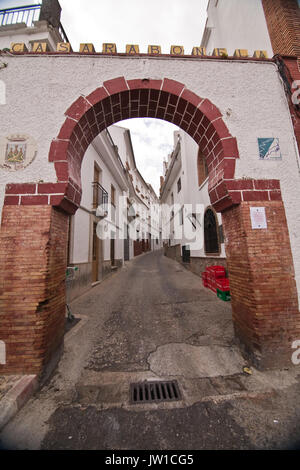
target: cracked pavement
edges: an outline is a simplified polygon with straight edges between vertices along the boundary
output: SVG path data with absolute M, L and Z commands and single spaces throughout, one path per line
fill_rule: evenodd
M 294 367 L 290 370 L 261 372 L 252 368 L 252 375 L 243 374 L 243 366 L 248 365 L 241 355 L 234 338 L 230 303 L 221 301 L 210 291 L 202 287 L 201 279 L 174 261 L 164 257 L 161 251 L 141 255 L 129 262 L 120 270 L 72 303 L 72 312 L 79 321 L 66 335 L 64 353 L 53 375 L 0 434 L 0 448 L 11 449 L 231 449 L 297 448 L 300 444 L 300 370 Z M 170 380 L 177 379 L 182 396 L 180 400 L 171 402 L 131 404 L 129 398 L 129 383 L 150 380 Z

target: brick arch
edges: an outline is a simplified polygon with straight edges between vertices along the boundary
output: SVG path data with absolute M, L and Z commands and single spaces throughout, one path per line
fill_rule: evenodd
M 122 76 L 108 81 L 87 96 L 80 96 L 69 108 L 65 113 L 66 117 L 57 137 L 52 142 L 49 154 L 49 161 L 54 162 L 58 184 L 52 188 L 57 194 L 49 197 L 51 204 L 62 207 L 65 211 L 73 213 L 80 201 L 81 193 L 81 185 L 80 176 L 81 162 L 88 146 L 97 135 L 107 127 L 119 121 L 130 118 L 143 117 L 157 118 L 171 122 L 185 131 L 195 140 L 206 159 L 209 171 L 209 191 L 212 204 L 216 210 L 223 210 L 241 201 L 238 193 L 227 189 L 227 185 L 224 181 L 234 181 L 235 161 L 239 156 L 236 138 L 231 135 L 222 118 L 221 112 L 210 100 L 200 97 L 186 88 L 184 84 L 167 78 L 160 80 L 141 79 L 127 80 Z M 64 194 L 58 195 L 57 190 L 64 189 Z
M 68 109 L 65 113 L 66 118 L 57 136 L 51 143 L 49 154 L 49 161 L 54 163 L 57 177 L 57 183 L 35 183 L 7 184 L 4 205 L 51 205 L 59 208 L 70 214 L 75 213 L 81 201 L 81 163 L 87 147 L 97 135 L 107 127 L 121 120 L 137 117 L 149 117 L 163 119 L 176 125 L 188 133 L 196 142 L 207 163 L 209 174 L 209 194 L 212 205 L 217 212 L 221 212 L 244 201 L 264 201 L 281 200 L 280 184 L 278 180 L 262 180 L 244 179 L 238 180 L 234 179 L 236 159 L 240 158 L 236 138 L 232 136 L 223 120 L 220 110 L 209 100 L 198 96 L 186 88 L 184 84 L 167 78 L 161 80 L 143 79 L 126 80 L 123 76 L 103 82 L 103 85 L 86 96 L 81 95 Z
M 5 342 L 7 353 L 7 364 L 0 364 L 0 373 L 41 373 L 61 346 L 63 340 L 65 312 L 65 276 L 69 214 L 75 213 L 81 198 L 81 163 L 87 147 L 102 130 L 114 123 L 132 117 L 152 117 L 166 120 L 175 124 L 188 133 L 197 143 L 207 162 L 209 173 L 209 192 L 211 204 L 216 211 L 221 212 L 226 242 L 227 263 L 230 280 L 234 330 L 248 357 L 261 369 L 290 365 L 291 343 L 300 336 L 300 318 L 287 223 L 278 180 L 235 179 L 235 163 L 239 155 L 237 142 L 224 123 L 221 112 L 209 100 L 199 97 L 180 83 L 166 78 L 162 80 L 127 80 L 121 77 L 106 82 L 87 96 L 80 96 L 65 113 L 66 117 L 57 137 L 51 143 L 48 160 L 54 163 L 57 179 L 54 183 L 7 184 L 2 219 L 0 261 L 3 267 L 0 272 L 0 302 L 3 321 L 0 325 L 0 340 Z M 250 207 L 264 206 L 269 229 L 256 231 L 251 228 Z M 18 294 L 26 287 L 26 299 Z M 280 257 L 276 250 L 280 241 Z

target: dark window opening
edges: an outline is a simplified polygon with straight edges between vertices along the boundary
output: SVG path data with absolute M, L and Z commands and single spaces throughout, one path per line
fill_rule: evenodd
M 179 178 L 177 182 L 177 192 L 179 193 L 181 189 L 181 178 Z
M 182 261 L 185 263 L 190 263 L 190 249 L 189 245 L 185 245 L 187 246 L 182 246 Z
M 220 252 L 218 233 L 218 224 L 216 216 L 212 209 L 207 209 L 204 216 L 204 235 L 205 249 L 205 253 L 210 254 L 219 254 Z

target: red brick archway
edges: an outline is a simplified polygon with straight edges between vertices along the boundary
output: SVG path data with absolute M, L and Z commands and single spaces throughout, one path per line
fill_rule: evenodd
M 222 199 L 223 206 L 229 206 L 236 201 L 236 194 L 229 193 L 225 187 L 221 189 L 220 184 L 224 178 L 232 180 L 234 176 L 235 160 L 238 156 L 238 151 L 236 139 L 232 137 L 222 119 L 221 113 L 209 100 L 201 98 L 190 91 L 181 83 L 170 79 L 158 80 L 132 80 L 126 81 L 123 76 L 106 82 L 99 88 L 86 97 L 82 96 L 75 101 L 66 113 L 66 119 L 57 137 L 53 142 L 50 151 L 49 160 L 55 162 L 58 181 L 65 181 L 68 175 L 68 186 L 64 196 L 69 202 L 76 203 L 80 196 L 80 173 L 81 161 L 88 146 L 95 137 L 105 128 L 121 120 L 137 117 L 149 117 L 163 119 L 175 124 L 188 133 L 200 147 L 207 160 L 209 168 L 211 195 L 215 204 Z
M 0 326 L 0 339 L 6 343 L 7 363 L 0 365 L 0 373 L 40 373 L 59 349 L 63 341 L 65 310 L 65 280 L 68 216 L 76 211 L 81 199 L 81 163 L 87 147 L 103 129 L 121 120 L 136 117 L 152 117 L 170 121 L 186 131 L 196 142 L 208 165 L 210 200 L 215 210 L 222 213 L 228 266 L 231 286 L 233 319 L 236 334 L 249 358 L 261 368 L 291 365 L 291 341 L 300 338 L 300 320 L 288 230 L 281 196 L 279 180 L 234 179 L 236 161 L 239 157 L 237 141 L 230 133 L 223 120 L 221 112 L 209 100 L 199 97 L 180 83 L 170 79 L 156 80 L 127 80 L 121 77 L 106 82 L 87 96 L 80 96 L 65 113 L 66 117 L 57 137 L 51 143 L 49 161 L 54 163 L 58 182 L 47 183 L 7 184 L 3 211 L 1 240 L 0 305 L 3 311 Z M 266 207 L 268 230 L 252 231 L 249 205 Z
M 137 117 L 149 117 L 163 119 L 178 126 L 189 134 L 198 145 L 207 162 L 209 174 L 209 192 L 212 205 L 219 212 L 243 201 L 281 200 L 280 185 L 277 180 L 234 180 L 235 164 L 239 154 L 236 138 L 231 135 L 223 120 L 221 112 L 210 100 L 202 98 L 186 88 L 184 84 L 166 78 L 162 80 L 139 79 L 126 81 L 123 76 L 108 81 L 87 96 L 80 96 L 65 113 L 66 117 L 58 135 L 52 142 L 49 154 L 49 161 L 54 163 L 57 176 L 57 183 L 17 184 L 7 184 L 5 204 L 18 204 L 22 205 L 49 204 L 60 208 L 69 213 L 75 213 L 81 198 L 81 163 L 87 147 L 98 134 L 107 127 L 121 120 Z

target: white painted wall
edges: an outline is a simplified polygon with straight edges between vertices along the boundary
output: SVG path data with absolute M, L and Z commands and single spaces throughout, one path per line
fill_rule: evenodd
M 22 25 L 13 25 L 8 29 L 0 31 L 0 49 L 8 48 L 10 49 L 12 43 L 24 43 L 29 51 L 31 50 L 32 42 L 34 41 L 39 42 L 44 41 L 48 42 L 49 48 L 52 51 L 56 51 L 57 42 L 64 42 L 59 37 L 58 33 L 54 29 L 50 27 L 46 21 L 38 21 L 34 27 L 19 27 Z
M 235 49 L 248 49 L 249 56 L 253 56 L 254 50 L 267 50 L 269 58 L 273 56 L 273 52 L 269 36 L 267 25 L 261 0 L 218 0 L 217 5 L 215 0 L 210 0 L 207 11 L 208 18 L 206 26 L 212 28 L 210 36 L 207 44 L 202 43 L 206 47 L 208 55 L 212 53 L 214 48 L 225 48 L 231 57 L 234 53 Z
M 219 59 L 198 60 L 174 58 L 140 57 L 44 56 L 26 56 L 4 57 L 9 66 L 0 71 L 0 76 L 6 86 L 6 105 L 0 105 L 0 127 L 1 137 L 16 133 L 29 134 L 35 139 L 38 145 L 37 155 L 33 163 L 23 170 L 12 172 L 0 170 L 0 207 L 2 207 L 6 183 L 46 181 L 56 182 L 56 176 L 53 163 L 48 162 L 48 156 L 51 140 L 56 137 L 65 118 L 64 113 L 73 102 L 82 94 L 87 95 L 101 85 L 104 81 L 123 75 L 128 79 L 150 77 L 154 79 L 171 78 L 185 84 L 187 88 L 202 97 L 208 98 L 219 108 L 230 131 L 237 139 L 241 159 L 237 161 L 236 177 L 261 178 L 274 178 L 280 180 L 286 212 L 299 295 L 300 293 L 300 214 L 298 208 L 300 195 L 299 159 L 286 96 L 275 64 L 266 62 L 254 61 L 249 62 Z M 282 161 L 259 161 L 257 137 L 279 137 L 283 156 Z
M 73 217 L 73 226 L 72 243 L 70 261 L 71 264 L 83 263 L 92 262 L 90 249 L 91 237 L 91 229 L 90 214 L 79 208 L 76 213 Z
M 126 160 L 130 161 L 130 150 L 127 143 L 126 138 L 126 132 L 128 129 L 117 125 L 113 125 L 108 128 L 108 130 L 115 144 L 118 148 L 118 152 L 124 166 L 126 165 Z
M 119 212 L 121 211 L 121 207 L 119 203 L 119 197 L 123 195 L 123 189 L 119 185 L 117 179 L 110 170 L 107 165 L 107 161 L 115 159 L 115 155 L 110 151 L 104 136 L 104 132 L 97 137 L 97 147 L 92 144 L 88 147 L 81 166 L 82 190 L 82 195 L 81 206 L 74 216 L 74 225 L 73 242 L 71 263 L 92 262 L 92 232 L 91 217 L 94 216 L 86 211 L 92 211 L 93 205 L 93 190 L 92 183 L 94 180 L 94 163 L 96 163 L 101 170 L 100 183 L 108 193 L 108 200 L 111 201 L 111 184 L 115 189 L 116 211 L 115 222 L 105 218 L 101 224 L 106 226 L 108 237 L 103 240 L 103 260 L 106 261 L 110 260 L 110 235 L 113 230 L 117 235 L 117 239 L 115 243 L 115 259 L 123 259 L 123 239 L 120 240 Z

